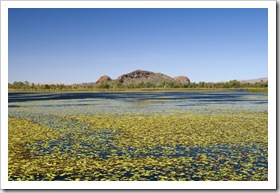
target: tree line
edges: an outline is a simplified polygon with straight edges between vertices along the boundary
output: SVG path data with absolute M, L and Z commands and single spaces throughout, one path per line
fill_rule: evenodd
M 165 81 L 158 85 L 152 82 L 143 82 L 132 84 L 125 84 L 118 82 L 120 81 L 114 81 L 106 82 L 99 84 L 92 83 L 82 84 L 73 84 L 69 85 L 65 84 L 39 84 L 31 83 L 27 81 L 21 82 L 23 81 L 16 81 L 12 83 L 8 83 L 9 90 L 28 91 L 53 90 L 52 91 L 58 90 L 56 91 L 79 90 L 104 90 L 137 89 L 161 89 L 184 88 L 190 88 L 197 89 L 195 88 L 217 89 L 222 88 L 226 89 L 235 88 L 268 88 L 268 81 L 262 81 L 254 83 L 250 83 L 246 82 L 247 83 L 240 82 L 236 80 L 232 80 L 227 82 L 219 82 L 215 83 L 211 82 L 201 82 L 197 83 L 193 82 L 187 83 L 185 84 L 173 81 Z

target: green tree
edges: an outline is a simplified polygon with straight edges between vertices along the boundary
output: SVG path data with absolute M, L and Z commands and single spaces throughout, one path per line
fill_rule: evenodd
M 50 89 L 50 85 L 46 84 L 44 85 L 44 89 Z
M 146 88 L 155 88 L 155 84 L 152 82 L 146 82 L 145 85 Z
M 231 80 L 227 83 L 229 84 L 229 88 L 239 88 L 240 86 L 240 82 L 236 80 Z
M 198 87 L 201 88 L 205 88 L 205 82 L 199 82 Z
M 98 84 L 98 88 L 105 89 L 109 89 L 110 87 L 110 85 L 106 82 L 101 83 L 99 86 Z
M 137 84 L 137 88 L 145 88 L 145 84 L 144 81 L 141 81 L 141 82 Z
M 33 82 L 31 85 L 31 89 L 36 90 L 36 86 Z

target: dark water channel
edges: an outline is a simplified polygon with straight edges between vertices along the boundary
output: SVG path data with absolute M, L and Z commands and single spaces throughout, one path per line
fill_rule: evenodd
M 21 111 L 26 110 L 26 112 L 35 112 L 41 114 L 53 114 L 56 112 L 63 114 L 68 114 L 72 115 L 77 114 L 106 113 L 128 113 L 132 112 L 157 113 L 162 113 L 170 111 L 200 110 L 202 111 L 209 110 L 213 111 L 217 109 L 234 109 L 241 111 L 241 110 L 250 108 L 255 111 L 267 112 L 267 94 L 257 93 L 250 93 L 243 91 L 228 91 L 226 92 L 118 92 L 96 93 L 92 92 L 82 93 L 78 92 L 74 93 L 9 93 L 9 114 L 14 114 L 19 107 Z
M 261 96 L 267 96 L 267 94 L 255 93 L 250 93 L 243 91 L 229 91 L 227 92 L 108 92 L 96 93 L 92 92 L 82 93 L 78 92 L 72 93 L 23 93 L 25 92 L 19 93 L 9 93 L 9 103 L 16 102 L 38 101 L 53 100 L 66 100 L 75 99 L 79 100 L 88 99 L 109 99 L 120 100 L 128 102 L 132 102 L 146 100 L 156 100 L 167 101 L 165 100 L 171 101 L 184 99 L 195 100 L 198 102 L 239 102 L 243 101 L 248 102 L 258 102 L 265 103 L 268 101 L 261 99 L 259 100 L 255 99 L 252 101 L 252 99 L 247 99 L 243 97 L 254 96 L 252 97 Z

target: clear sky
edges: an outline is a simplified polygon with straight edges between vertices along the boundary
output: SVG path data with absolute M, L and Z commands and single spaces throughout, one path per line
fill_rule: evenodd
M 102 75 L 107 75 L 114 79 L 121 75 L 138 69 L 164 73 L 172 77 L 180 75 L 188 76 L 192 82 L 204 81 L 209 82 L 225 81 L 236 79 L 250 79 L 267 77 L 268 67 L 268 58 L 267 9 L 245 9 L 240 9 L 9 9 L 9 43 L 8 74 L 9 82 L 20 81 L 27 81 L 37 83 L 71 83 L 94 82 Z

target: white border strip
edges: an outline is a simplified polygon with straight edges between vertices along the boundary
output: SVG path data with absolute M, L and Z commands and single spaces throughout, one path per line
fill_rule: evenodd
M 268 8 L 268 6 L 275 5 L 274 1 L 265 2 L 267 1 L 244 1 L 240 2 L 236 1 L 9 1 L 11 2 L 6 1 L 2 1 L 2 5 L 8 6 L 10 8 Z
M 276 187 L 276 132 L 276 92 L 276 59 L 276 2 L 273 2 L 275 5 L 274 7 L 269 8 L 268 13 L 268 129 L 268 174 L 269 172 L 268 180 L 270 181 L 274 181 L 275 183 L 275 189 Z
M 4 6 L 2 2 L 1 5 L 1 188 L 4 188 L 6 184 L 8 185 L 7 180 L 8 182 L 8 91 L 8 38 L 8 6 L 6 5 Z
M 157 182 L 151 181 L 118 181 L 80 181 L 82 182 L 74 181 L 57 181 L 49 182 L 45 181 L 41 182 L 37 181 L 35 182 L 13 181 L 8 184 L 9 188 L 5 188 L 5 186 L 1 188 L 7 189 L 19 189 L 17 188 L 24 189 L 274 189 L 268 181 L 248 181 L 250 182 L 242 181 L 193 181 L 189 182 L 179 181 L 155 181 Z
M 9 1 L 2 1 L 1 4 L 1 90 L 1 176 L 1 188 L 4 189 L 276 189 L 276 136 L 276 80 L 276 1 L 199 1 L 78 1 Z M 167 181 L 161 182 L 76 182 L 50 182 L 46 181 L 42 182 L 22 182 L 8 181 L 8 104 L 8 30 L 8 8 L 268 8 L 268 67 L 269 93 L 268 97 L 269 121 L 269 165 L 269 180 L 262 182 L 247 182 L 242 181 L 232 182 L 171 182 Z

